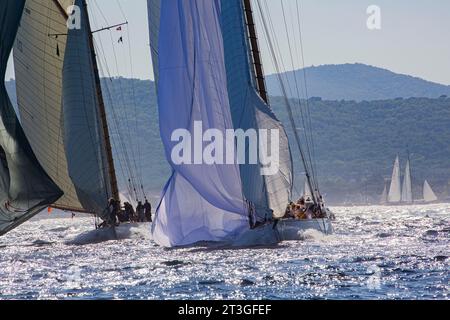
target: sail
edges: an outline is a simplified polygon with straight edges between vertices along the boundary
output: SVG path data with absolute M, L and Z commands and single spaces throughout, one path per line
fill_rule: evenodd
M 381 196 L 380 203 L 381 204 L 383 205 L 388 203 L 388 194 L 387 185 L 385 184 L 383 192 Z
M 438 200 L 438 199 L 436 195 L 427 181 L 424 182 L 423 193 L 423 197 L 425 202 L 434 202 Z
M 98 94 L 96 86 L 92 52 L 90 44 L 90 27 L 88 21 L 87 11 L 81 9 L 81 28 L 68 30 L 66 49 L 64 57 L 63 72 L 62 102 L 63 108 L 63 135 L 69 174 L 75 187 L 78 198 L 84 209 L 89 212 L 102 213 L 107 204 L 108 198 L 112 195 L 110 178 L 108 174 L 108 164 L 102 126 L 99 111 L 99 105 Z M 83 0 L 75 0 L 75 5 L 83 9 Z
M 389 193 L 388 196 L 388 201 L 391 203 L 396 203 L 401 201 L 401 187 L 400 166 L 400 161 L 398 155 L 397 157 L 394 164 L 394 166 Z
M 291 154 L 288 140 L 285 130 L 268 105 L 262 100 L 257 91 L 255 71 L 253 65 L 244 12 L 243 1 L 239 0 L 221 0 L 222 12 L 221 16 L 228 86 L 228 92 L 234 128 L 246 131 L 250 129 L 261 130 L 277 130 L 279 134 L 279 148 L 275 148 L 279 161 L 279 171 L 273 175 L 261 176 L 261 166 L 257 164 L 245 164 L 240 166 L 241 176 L 245 198 L 255 205 L 259 217 L 262 221 L 267 218 L 284 216 L 286 207 L 290 200 L 293 183 Z M 270 140 L 262 141 L 266 144 L 263 148 L 271 151 Z
M 161 3 L 158 54 L 159 59 L 158 98 L 161 137 L 165 147 L 167 158 L 173 169 L 173 174 L 165 188 L 152 230 L 155 241 L 164 246 L 177 246 L 193 244 L 199 241 L 219 241 L 229 239 L 248 228 L 248 209 L 243 198 L 242 184 L 238 164 L 222 164 L 208 165 L 201 161 L 191 163 L 173 161 L 172 152 L 179 142 L 172 141 L 172 135 L 180 129 L 194 136 L 193 140 L 197 140 L 199 135 L 211 128 L 225 135 L 225 130 L 233 129 L 233 125 L 228 98 L 224 51 L 220 26 L 220 14 L 221 10 L 219 1 L 205 1 L 166 0 Z M 186 136 L 182 141 L 186 153 L 195 157 L 197 146 Z
M 57 187 L 39 164 L 30 146 L 7 94 L 4 81 L 7 63 L 16 35 L 24 7 L 24 1 L 18 0 L 1 0 L 0 5 L 0 76 L 2 80 L 0 87 L 0 235 L 4 234 L 27 220 L 55 201 L 62 195 L 62 191 Z
M 307 199 L 312 199 L 312 192 L 308 182 L 306 178 L 305 180 L 304 193 L 304 198 Z
M 74 185 L 69 175 L 68 164 L 64 143 L 62 104 L 62 73 L 66 48 L 67 37 L 63 35 L 57 36 L 51 36 L 57 34 L 67 34 L 67 19 L 63 14 L 69 6 L 73 4 L 73 0 L 27 0 L 14 47 L 14 62 L 16 79 L 18 104 L 20 112 L 22 125 L 39 162 L 55 183 L 63 190 L 64 194 L 54 205 L 60 208 L 81 211 L 86 211 L 80 202 Z
M 53 206 L 63 209 L 102 214 L 111 191 L 104 143 L 105 139 L 102 130 L 103 126 L 99 120 L 98 102 L 92 56 L 89 44 L 89 28 L 83 0 L 27 0 L 16 43 L 14 53 L 19 107 L 24 128 L 38 159 L 48 174 L 64 192 L 64 196 Z M 68 30 L 66 10 L 74 4 L 81 8 L 81 28 Z
M 410 162 L 408 159 L 405 170 L 405 174 L 403 182 L 402 193 L 402 197 L 401 202 L 411 203 L 413 202 L 412 187 L 411 170 L 410 166 Z
M 160 18 L 161 4 L 161 0 L 147 0 L 148 12 L 148 17 L 149 29 L 150 43 L 151 53 L 153 65 L 153 70 L 156 83 L 159 77 L 158 68 L 159 63 L 158 62 L 158 50 L 159 36 Z

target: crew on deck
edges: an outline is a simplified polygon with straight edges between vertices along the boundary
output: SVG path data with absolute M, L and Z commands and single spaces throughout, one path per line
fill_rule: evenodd
M 146 199 L 144 204 L 144 208 L 146 220 L 148 222 L 152 222 L 152 207 L 148 200 Z
M 318 219 L 326 218 L 326 210 L 322 201 L 317 207 L 309 197 L 305 200 L 303 196 L 295 203 L 291 202 L 288 206 L 284 218 L 287 219 L 305 220 Z
M 138 220 L 137 222 L 145 222 L 145 210 L 144 206 L 140 200 L 136 208 L 136 212 Z

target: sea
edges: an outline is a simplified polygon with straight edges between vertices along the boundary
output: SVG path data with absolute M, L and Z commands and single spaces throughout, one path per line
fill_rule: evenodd
M 334 234 L 327 236 L 309 229 L 299 234 L 299 241 L 281 243 L 275 246 L 244 249 L 215 249 L 204 247 L 173 249 L 159 247 L 152 240 L 149 223 L 120 230 L 119 240 L 104 241 L 94 229 L 94 219 L 87 217 L 42 214 L 6 235 L 0 238 L 0 299 L 58 299 L 87 300 L 108 299 L 131 300 L 216 299 L 280 300 L 319 299 L 339 300 L 384 299 L 431 299 L 448 300 L 450 296 L 450 203 L 423 206 L 371 207 L 332 207 L 337 217 Z

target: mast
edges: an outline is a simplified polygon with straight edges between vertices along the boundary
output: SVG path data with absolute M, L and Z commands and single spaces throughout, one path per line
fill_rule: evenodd
M 90 24 L 89 17 L 86 0 L 83 0 L 83 9 L 86 17 L 86 21 L 88 28 L 89 45 L 91 50 L 93 69 L 94 67 L 94 73 L 96 90 L 98 101 L 99 113 L 102 124 L 107 160 L 108 164 L 108 168 L 110 179 L 112 197 L 116 200 L 120 199 L 116 173 L 115 168 L 112 151 L 111 142 L 107 120 L 104 101 L 102 92 L 98 66 L 96 56 L 94 44 L 93 37 Z
M 248 38 L 249 36 L 251 54 L 253 62 L 255 74 L 256 79 L 257 89 L 262 99 L 268 104 L 268 95 L 266 86 L 265 79 L 260 51 L 258 42 L 252 8 L 251 0 L 243 0 L 244 10 L 248 32 Z

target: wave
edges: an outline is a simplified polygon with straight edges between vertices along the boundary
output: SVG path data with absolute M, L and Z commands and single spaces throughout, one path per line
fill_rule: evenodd
M 333 236 L 327 235 L 317 230 L 312 229 L 308 229 L 306 230 L 302 230 L 298 232 L 299 240 L 302 241 L 312 241 L 327 242 L 331 240 Z
M 96 244 L 104 242 L 111 241 L 133 239 L 141 239 L 150 240 L 152 239 L 150 229 L 151 223 L 141 223 L 139 224 L 131 223 L 129 224 L 122 224 L 115 228 L 108 228 L 89 231 L 83 233 L 77 236 L 73 239 L 66 242 L 67 245 L 85 245 Z

